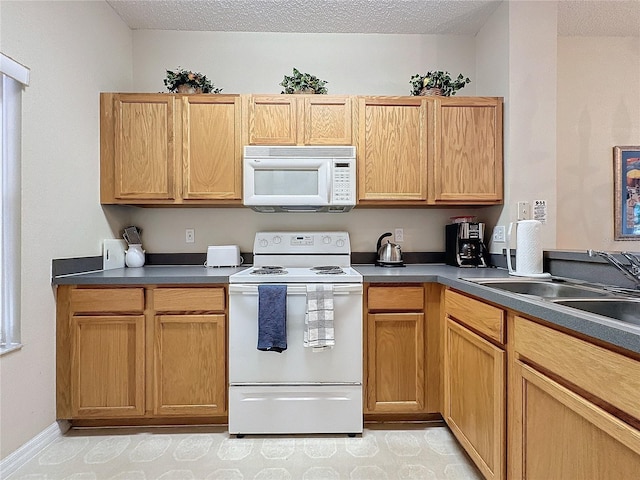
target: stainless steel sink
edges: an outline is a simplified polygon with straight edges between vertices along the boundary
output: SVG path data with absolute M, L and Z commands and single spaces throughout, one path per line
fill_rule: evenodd
M 571 284 L 550 280 L 525 280 L 503 279 L 468 279 L 469 281 L 502 290 L 514 293 L 545 298 L 591 298 L 612 297 L 616 294 L 601 288 L 582 285 Z
M 554 300 L 553 303 L 581 310 L 587 312 L 615 319 L 623 322 L 640 326 L 640 299 L 601 298 L 596 300 L 588 299 L 570 299 Z

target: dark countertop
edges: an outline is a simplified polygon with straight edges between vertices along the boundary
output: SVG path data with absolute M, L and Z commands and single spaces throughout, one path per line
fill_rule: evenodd
M 168 284 L 213 284 L 228 283 L 229 276 L 247 268 L 246 266 L 236 267 L 230 267 L 210 268 L 198 265 L 188 265 L 184 266 L 148 266 L 133 268 L 120 268 L 109 270 L 98 270 L 89 272 L 55 276 L 52 280 L 52 284 L 57 285 L 145 285 Z
M 388 268 L 369 265 L 353 265 L 363 276 L 363 281 L 370 283 L 440 283 L 485 300 L 522 313 L 529 316 L 535 317 L 640 354 L 640 327 L 631 325 L 601 316 L 554 304 L 544 300 L 495 289 L 464 280 L 468 278 L 509 278 L 506 270 L 491 268 L 460 268 L 439 264 L 412 264 L 404 267 Z M 57 276 L 52 279 L 53 285 L 146 285 L 169 284 L 220 284 L 228 283 L 229 276 L 246 268 L 248 266 L 235 267 L 211 268 L 200 266 L 146 266 L 138 268 L 123 268 Z

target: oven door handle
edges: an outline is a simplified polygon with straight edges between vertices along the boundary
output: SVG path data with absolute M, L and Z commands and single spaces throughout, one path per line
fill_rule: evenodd
M 337 295 L 362 294 L 363 289 L 362 284 L 331 284 L 333 287 L 333 294 Z M 235 294 L 250 295 L 258 296 L 258 285 L 254 284 L 229 284 L 229 294 L 231 295 Z M 287 295 L 306 295 L 306 287 L 305 283 L 300 285 L 287 285 Z

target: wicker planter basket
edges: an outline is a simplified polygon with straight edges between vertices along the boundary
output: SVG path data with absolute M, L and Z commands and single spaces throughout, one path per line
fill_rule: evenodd
M 438 88 L 422 88 L 420 91 L 420 96 L 443 96 L 442 91 L 442 89 Z

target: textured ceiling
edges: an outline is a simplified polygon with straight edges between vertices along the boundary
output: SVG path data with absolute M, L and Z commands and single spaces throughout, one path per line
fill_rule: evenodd
M 291 32 L 321 33 L 446 34 L 475 35 L 502 1 L 500 0 L 238 0 L 106 0 L 131 29 L 185 30 L 194 31 Z M 603 36 L 640 36 L 640 0 L 560 0 L 558 12 L 558 35 Z

